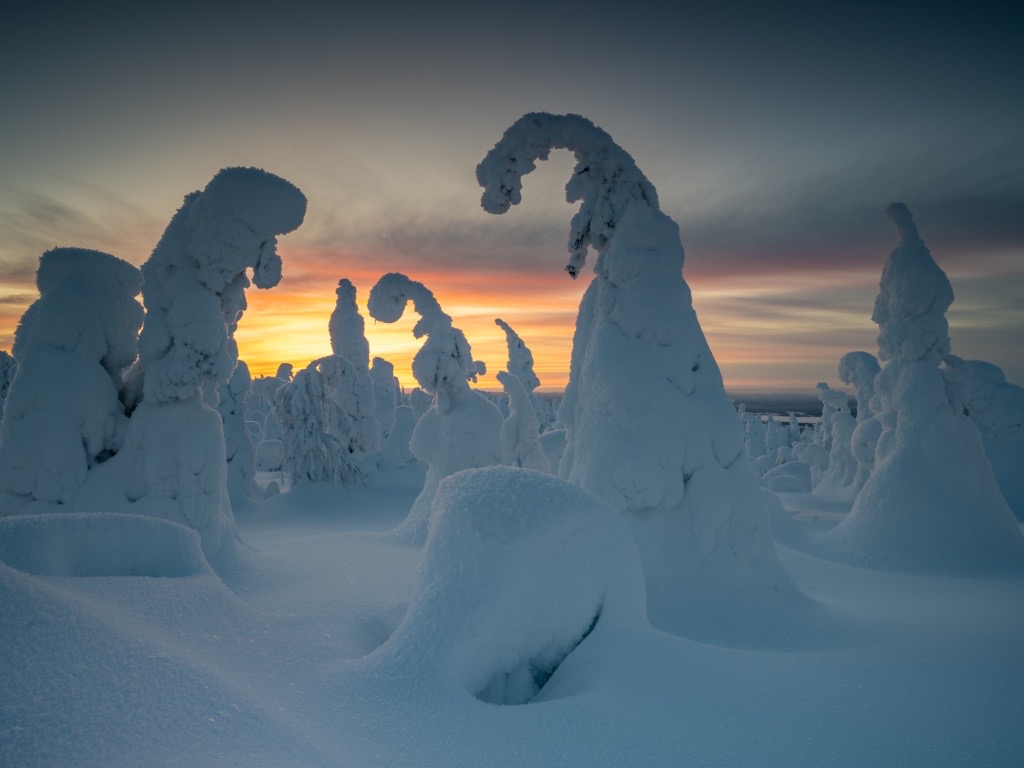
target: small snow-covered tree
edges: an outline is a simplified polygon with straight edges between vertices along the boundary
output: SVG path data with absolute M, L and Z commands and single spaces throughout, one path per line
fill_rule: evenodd
M 540 425 L 528 392 L 516 375 L 501 370 L 496 376 L 508 395 L 509 413 L 502 426 L 500 436 L 504 462 L 510 466 L 526 468 L 547 473 L 551 473 L 551 465 L 540 444 Z
M 43 253 L 35 279 L 41 297 L 27 309 L 15 333 L 14 351 L 18 369 L 8 391 L 0 434 L 0 512 L 11 514 L 30 501 L 68 503 L 85 481 L 90 468 L 112 456 L 122 447 L 128 422 L 123 402 L 119 398 L 123 373 L 136 357 L 138 332 L 144 313 L 136 299 L 143 279 L 137 268 L 107 253 L 75 248 L 57 248 Z
M 432 399 L 430 395 L 418 387 L 414 387 L 409 394 L 410 407 L 412 408 L 415 418 L 418 419 L 429 409 L 432 403 Z
M 394 417 L 394 410 L 398 404 L 398 389 L 395 378 L 393 364 L 381 357 L 374 357 L 369 373 L 372 383 L 375 402 L 374 414 L 380 429 L 381 439 L 386 438 L 390 432 Z
M 1018 519 L 1024 520 L 1024 388 L 1007 382 L 1004 372 L 996 365 L 980 360 L 964 360 L 954 355 L 946 355 L 946 374 L 960 388 L 964 409 L 969 419 L 978 427 L 1001 492 Z
M 1024 564 L 1024 536 L 998 488 L 978 430 L 951 401 L 939 364 L 951 353 L 945 312 L 954 300 L 951 284 L 924 244 L 906 206 L 896 202 L 885 210 L 899 234 L 897 244 L 884 265 L 872 319 L 879 325 L 879 358 L 887 363 L 874 380 L 876 395 L 871 404 L 884 429 L 876 448 L 876 464 L 847 517 L 832 531 L 832 543 L 848 557 L 889 567 L 936 569 Z
M 295 230 L 304 219 L 306 200 L 300 191 L 286 180 L 255 168 L 228 168 L 217 173 L 202 192 L 189 193 L 143 268 L 146 321 L 139 341 L 144 399 L 132 416 L 126 447 L 125 489 L 129 498 L 140 502 L 140 510 L 187 525 L 199 531 L 207 556 L 215 555 L 234 539 L 234 522 L 227 490 L 224 435 L 220 414 L 203 404 L 202 390 L 229 380 L 237 363 L 237 348 L 230 334 L 245 306 L 244 291 L 250 284 L 249 269 L 258 288 L 272 288 L 281 279 L 281 260 L 276 250 L 277 236 Z
M 239 359 L 230 379 L 219 384 L 219 397 L 217 408 L 222 418 L 224 432 L 229 491 L 250 498 L 257 498 L 262 495 L 255 482 L 255 449 L 246 427 L 246 400 L 252 381 L 247 364 Z
M 828 433 L 823 437 L 822 445 L 828 445 L 828 462 L 826 467 L 820 470 L 812 466 L 811 476 L 815 492 L 835 495 L 852 496 L 858 489 L 855 484 L 858 464 L 852 452 L 851 440 L 857 423 L 849 411 L 849 399 L 846 392 L 830 388 L 826 385 L 819 384 L 820 392 L 819 397 L 823 404 L 823 412 L 828 411 L 828 420 L 823 419 L 820 425 L 821 430 Z
M 682 271 L 684 255 L 677 225 L 659 209 L 657 192 L 630 156 L 604 131 L 579 115 L 528 114 L 514 123 L 476 169 L 485 211 L 498 214 L 521 202 L 522 179 L 557 147 L 573 151 L 577 163 L 565 191 L 568 202 L 582 202 L 570 225 L 568 273 L 575 278 L 582 270 L 589 248 L 596 250 L 595 276 L 581 301 L 571 355 L 570 378 L 558 415 L 569 432 L 558 474 L 603 498 L 631 518 L 646 570 L 649 617 L 656 626 L 683 631 L 705 617 L 711 625 L 731 621 L 718 606 L 729 604 L 732 614 L 763 612 L 768 595 L 797 592 L 777 559 L 763 493 L 744 451 L 742 429 L 724 389 L 721 374 L 701 330 Z
M 323 482 L 349 486 L 362 481 L 363 474 L 354 444 L 357 440 L 353 421 L 340 404 L 346 402 L 338 393 L 346 393 L 351 402 L 355 370 L 345 358 L 332 356 L 313 361 L 275 394 L 274 410 L 281 427 L 284 468 L 294 484 Z
M 532 353 L 518 334 L 503 320 L 496 318 L 495 323 L 505 332 L 508 350 L 507 372 L 519 379 L 537 416 L 541 431 L 547 429 L 553 421 L 548 411 L 534 393 L 541 383 L 534 370 L 534 361 Z
M 413 359 L 412 372 L 420 386 L 434 397 L 433 405 L 418 421 L 412 435 L 409 450 L 428 466 L 424 486 L 414 503 L 406 519 L 395 532 L 398 539 L 421 545 L 426 539 L 432 500 L 442 478 L 460 470 L 501 464 L 500 432 L 503 421 L 500 412 L 487 398 L 471 389 L 468 382 L 484 372 L 483 365 L 473 360 L 470 346 L 463 332 L 452 325 L 452 318 L 443 311 L 433 294 L 422 284 L 399 273 L 390 273 L 381 277 L 369 293 L 368 308 L 371 316 L 379 321 L 391 323 L 400 319 L 410 300 L 420 317 L 413 329 L 414 337 L 427 339 Z
M 874 467 L 874 458 L 876 446 L 882 431 L 881 422 L 875 418 L 871 403 L 875 395 L 873 382 L 881 369 L 876 356 L 859 350 L 845 354 L 840 360 L 838 373 L 842 381 L 856 388 L 857 410 L 856 425 L 851 438 L 851 452 L 857 462 L 858 467 L 854 483 L 855 488 L 858 493 L 863 486 Z
M 381 432 L 375 411 L 376 407 L 373 382 L 370 375 L 369 345 L 365 335 L 365 323 L 358 311 L 355 287 L 348 279 L 340 279 L 337 290 L 337 303 L 328 323 L 333 354 L 348 361 L 354 375 L 352 392 L 338 392 L 347 401 L 340 406 L 347 412 L 352 422 L 352 440 L 358 453 L 364 454 L 376 451 L 381 447 Z

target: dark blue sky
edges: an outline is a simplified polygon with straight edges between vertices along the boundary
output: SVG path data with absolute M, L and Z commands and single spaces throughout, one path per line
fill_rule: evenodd
M 723 4 L 590 3 L 549 7 L 542 3 L 345 4 L 295 2 L 228 10 L 198 3 L 53 5 L 5 11 L 0 52 L 0 348 L 8 345 L 10 319 L 31 295 L 31 275 L 41 250 L 59 244 L 100 247 L 137 263 L 144 259 L 184 193 L 204 185 L 218 168 L 238 164 L 262 166 L 297 183 L 312 201 L 306 225 L 288 240 L 312 252 L 335 249 L 376 255 L 383 270 L 559 271 L 570 209 L 560 198 L 570 161 L 559 157 L 528 181 L 523 209 L 496 220 L 481 213 L 472 169 L 509 123 L 526 111 L 579 112 L 596 121 L 630 152 L 658 189 L 664 208 L 680 223 L 687 251 L 686 273 L 715 353 L 736 361 L 732 381 L 831 378 L 844 344 L 874 350 L 870 311 L 878 275 L 894 239 L 880 210 L 893 199 L 909 204 L 938 262 L 949 272 L 958 297 L 952 312 L 954 352 L 999 363 L 1018 381 L 1024 379 L 1024 312 L 1017 297 L 1024 294 L 1024 47 L 1012 7 Z M 741 366 L 743 342 L 782 345 L 770 362 Z M 768 340 L 735 318 L 775 317 L 784 315 Z M 807 324 L 819 326 L 821 337 L 808 338 Z

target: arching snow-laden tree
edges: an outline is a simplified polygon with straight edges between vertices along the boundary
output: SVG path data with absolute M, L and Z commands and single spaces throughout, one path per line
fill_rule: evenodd
M 249 285 L 249 269 L 258 288 L 272 288 L 281 279 L 281 260 L 276 250 L 277 236 L 295 230 L 304 219 L 306 200 L 300 191 L 286 180 L 255 168 L 228 168 L 217 173 L 203 191 L 187 195 L 148 261 L 143 266 L 146 320 L 139 343 L 144 399 L 132 416 L 127 443 L 124 477 L 127 497 L 143 506 L 143 511 L 191 526 L 200 533 L 206 555 L 215 555 L 234 538 L 234 522 L 226 487 L 225 443 L 220 415 L 202 402 L 202 389 L 228 381 L 237 363 L 237 349 L 230 333 L 245 306 L 244 291 Z
M 68 504 L 84 483 L 90 468 L 114 455 L 122 447 L 128 423 L 123 402 L 119 398 L 124 373 L 137 355 L 138 334 L 144 312 L 136 299 L 143 279 L 139 269 L 107 253 L 77 248 L 57 248 L 43 253 L 35 279 L 41 297 L 27 309 L 16 331 L 13 349 L 18 369 L 8 393 L 0 436 L 0 512 L 10 514 L 32 501 Z
M 712 623 L 724 617 L 714 606 L 723 602 L 757 611 L 769 595 L 798 594 L 778 560 L 759 483 L 744 453 L 743 433 L 693 309 L 690 291 L 681 274 L 684 256 L 677 225 L 659 209 L 657 192 L 629 155 L 608 134 L 581 116 L 532 113 L 515 122 L 477 168 L 484 210 L 502 214 L 521 201 L 522 179 L 556 148 L 572 150 L 577 162 L 566 188 L 566 200 L 582 204 L 570 223 L 568 273 L 575 278 L 582 271 L 589 248 L 596 250 L 595 276 L 581 301 L 572 350 L 570 380 L 558 414 L 569 433 L 558 474 L 605 499 L 630 516 L 644 561 L 650 618 L 656 626 L 682 630 L 699 609 Z
M 452 318 L 444 313 L 433 294 L 422 284 L 399 273 L 390 273 L 381 277 L 371 290 L 368 305 L 369 314 L 379 321 L 391 323 L 401 318 L 409 301 L 421 317 L 413 329 L 414 337 L 427 339 L 413 359 L 412 372 L 419 385 L 434 397 L 434 403 L 417 422 L 409 445 L 413 455 L 428 465 L 424 486 L 406 519 L 395 532 L 398 539 L 421 545 L 426 538 L 432 501 L 438 485 L 443 478 L 460 470 L 501 464 L 500 434 L 503 420 L 499 411 L 487 398 L 471 389 L 468 384 L 485 371 L 482 363 L 474 361 L 469 343 L 461 330 L 452 326 Z
M 381 431 L 375 412 L 376 406 L 373 383 L 370 374 L 369 344 L 365 336 L 365 321 L 358 311 L 355 286 L 346 278 L 339 281 L 337 291 L 337 303 L 329 321 L 329 331 L 333 354 L 348 361 L 352 369 L 353 387 L 350 393 L 338 391 L 346 402 L 340 405 L 352 421 L 350 440 L 358 454 L 366 454 L 379 450 L 381 446 Z
M 951 353 L 946 312 L 954 298 L 950 282 L 925 245 L 905 204 L 895 202 L 885 210 L 897 231 L 897 244 L 884 266 L 872 317 L 879 327 L 879 359 L 887 363 L 874 380 L 875 394 L 871 404 L 883 428 L 876 448 L 875 466 L 848 515 L 832 532 L 832 543 L 844 554 L 859 561 L 891 567 L 936 569 L 1024 564 L 1024 536 L 999 490 L 977 428 L 963 414 L 959 402 L 952 402 L 939 364 Z

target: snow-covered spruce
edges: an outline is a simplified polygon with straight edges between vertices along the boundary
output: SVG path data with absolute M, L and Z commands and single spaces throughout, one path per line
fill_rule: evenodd
M 885 210 L 897 230 L 898 240 L 883 269 L 872 318 L 879 326 L 879 358 L 887 363 L 875 379 L 876 398 L 871 401 L 884 430 L 876 448 L 876 464 L 847 517 L 832 531 L 831 543 L 837 555 L 856 562 L 890 568 L 937 570 L 982 569 L 1024 566 L 1024 536 L 999 490 L 978 430 L 951 401 L 939 364 L 951 352 L 945 313 L 955 297 L 949 281 L 926 247 L 905 204 L 895 202 Z
M 393 425 L 394 411 L 398 404 L 398 388 L 394 374 L 394 368 L 393 364 L 381 357 L 374 357 L 369 371 L 374 399 L 374 410 L 375 418 L 378 423 L 380 436 L 382 440 L 388 436 Z
M 537 416 L 541 431 L 548 429 L 552 421 L 550 411 L 546 409 L 534 393 L 541 383 L 534 370 L 534 361 L 532 353 L 520 336 L 502 319 L 496 317 L 495 322 L 505 333 L 508 350 L 508 360 L 506 364 L 506 371 L 519 379 Z
M 500 437 L 504 463 L 511 466 L 525 468 L 547 473 L 551 473 L 551 465 L 540 444 L 540 426 L 537 414 L 529 398 L 529 394 L 517 376 L 501 370 L 496 376 L 507 394 L 509 403 L 509 414 L 502 425 Z
M 1002 369 L 990 363 L 976 360 L 964 360 L 953 355 L 946 355 L 946 374 L 959 386 L 965 412 L 979 430 L 1001 492 L 1017 518 L 1024 521 L 1024 388 L 1007 382 Z
M 819 395 L 823 405 L 823 412 L 828 411 L 828 420 L 823 419 L 819 426 L 823 433 L 827 430 L 822 443 L 828 445 L 828 461 L 825 468 L 812 467 L 812 483 L 815 493 L 835 497 L 851 498 L 859 489 L 855 483 L 858 470 L 858 463 L 852 451 L 852 439 L 856 426 L 856 421 L 850 412 L 848 395 L 845 391 L 833 389 L 825 385 Z
M 878 440 L 882 432 L 881 422 L 875 418 L 872 403 L 874 396 L 874 381 L 880 370 L 880 366 L 876 357 L 868 352 L 856 351 L 845 354 L 840 360 L 838 372 L 842 382 L 855 387 L 857 404 L 856 426 L 851 439 L 851 452 L 858 465 L 854 485 L 857 492 L 862 488 L 874 466 L 874 455 Z
M 412 372 L 420 386 L 435 398 L 433 404 L 417 422 L 410 444 L 411 453 L 428 466 L 423 489 L 415 501 L 406 519 L 394 532 L 399 540 L 421 545 L 426 539 L 432 501 L 439 483 L 445 477 L 460 470 L 501 464 L 500 434 L 503 420 L 499 411 L 487 398 L 471 389 L 468 382 L 483 372 L 483 364 L 473 360 L 470 346 L 461 329 L 453 327 L 451 317 L 444 313 L 433 294 L 422 284 L 399 273 L 390 273 L 381 277 L 369 293 L 368 308 L 371 317 L 383 322 L 395 322 L 401 317 L 409 301 L 421 317 L 412 330 L 416 338 L 427 338 L 413 359 Z
M 7 395 L 0 435 L 0 513 L 12 514 L 30 501 L 68 503 L 85 481 L 90 468 L 115 454 L 122 446 L 128 423 L 123 402 L 119 398 L 124 370 L 136 359 L 138 334 L 144 313 L 136 298 L 143 282 L 139 269 L 107 253 L 75 248 L 59 248 L 44 252 L 35 278 L 41 297 L 27 309 L 16 331 L 13 349 L 18 369 Z
M 365 321 L 359 313 L 356 301 L 356 289 L 350 280 L 342 278 L 336 291 L 338 301 L 329 321 L 329 331 L 333 355 L 344 358 L 351 365 L 354 375 L 354 388 L 350 396 L 345 396 L 349 401 L 349 406 L 343 406 L 352 420 L 352 433 L 359 452 L 363 454 L 375 452 L 381 448 L 381 429 L 375 412 L 377 406 L 374 393 L 374 385 L 370 375 L 369 345 L 365 335 Z M 388 422 L 389 430 L 393 414 L 393 408 Z
M 387 673 L 403 680 L 403 686 L 428 690 L 431 696 L 442 698 L 460 691 L 494 704 L 521 704 L 546 695 L 545 685 L 565 658 L 582 642 L 596 643 L 620 633 L 636 632 L 643 627 L 643 578 L 636 551 L 624 520 L 604 502 L 581 489 L 549 475 L 505 466 L 459 472 L 443 480 L 437 489 L 417 587 L 403 623 L 369 663 L 375 674 Z M 562 680 L 572 688 L 572 678 Z
M 762 491 L 743 450 L 743 433 L 693 309 L 689 287 L 681 276 L 684 255 L 677 224 L 659 210 L 656 191 L 631 158 L 608 134 L 581 116 L 531 113 L 514 123 L 476 169 L 485 211 L 503 213 L 521 200 L 522 178 L 555 148 L 570 149 L 577 162 L 565 192 L 568 202 L 582 201 L 570 227 L 568 273 L 578 275 L 590 246 L 596 250 L 595 276 L 581 301 L 574 339 L 569 383 L 558 414 L 569 436 L 558 474 L 592 492 L 631 517 L 646 573 L 649 617 L 655 626 L 688 633 L 702 620 L 711 625 L 724 621 L 723 604 L 731 611 L 762 611 L 767 597 L 786 599 L 797 592 L 777 559 Z
M 3 420 L 3 411 L 10 384 L 13 380 L 16 371 L 17 365 L 12 355 L 3 350 L 0 350 L 0 424 Z
M 416 419 L 419 419 L 430 407 L 432 403 L 432 399 L 430 395 L 418 387 L 414 387 L 409 394 L 409 404 L 412 409 Z
M 252 499 L 260 498 L 262 494 L 255 482 L 255 448 L 246 428 L 246 400 L 252 381 L 247 364 L 239 359 L 228 382 L 221 382 L 219 386 L 219 399 L 216 407 L 222 419 L 224 433 L 229 493 Z
M 244 290 L 250 284 L 246 271 L 251 269 L 256 287 L 271 288 L 281 280 L 281 260 L 276 250 L 277 236 L 295 230 L 304 219 L 306 199 L 296 187 L 279 177 L 255 168 L 228 168 L 217 173 L 202 192 L 189 193 L 143 268 L 146 322 L 138 345 L 144 377 L 144 401 L 133 414 L 125 449 L 124 483 L 127 495 L 144 512 L 185 524 L 199 531 L 207 556 L 217 555 L 234 537 L 234 522 L 227 491 L 224 436 L 220 415 L 202 402 L 202 389 L 230 380 L 238 355 L 230 332 L 245 307 Z
M 354 408 L 355 369 L 344 357 L 330 356 L 312 362 L 277 391 L 274 405 L 282 436 L 283 466 L 294 484 L 326 482 L 341 485 L 353 485 L 362 481 L 363 473 L 359 461 L 363 452 L 358 448 L 359 435 L 354 430 L 355 423 L 344 407 Z

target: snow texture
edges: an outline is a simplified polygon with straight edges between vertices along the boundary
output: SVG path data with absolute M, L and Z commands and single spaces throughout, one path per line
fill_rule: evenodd
M 692 607 L 726 602 L 757 603 L 756 596 L 788 594 L 794 590 L 776 556 L 761 488 L 743 450 L 743 431 L 723 387 L 722 377 L 693 310 L 690 291 L 681 274 L 684 256 L 677 225 L 659 210 L 656 192 L 629 155 L 603 131 L 581 116 L 532 114 L 518 120 L 477 167 L 477 177 L 484 189 L 482 205 L 489 212 L 502 213 L 521 200 L 522 177 L 555 147 L 573 150 L 577 163 L 565 193 L 568 201 L 583 201 L 571 224 L 569 273 L 578 274 L 589 246 L 598 250 L 594 278 L 581 301 L 573 344 L 569 384 L 558 413 L 569 434 L 558 475 L 598 495 L 631 518 L 647 576 L 648 615 L 653 625 L 682 632 Z M 711 623 L 719 617 L 700 609 Z
M 946 571 L 960 569 L 995 569 L 1024 566 L 1024 536 L 999 489 L 977 427 L 964 416 L 958 402 L 955 409 L 939 366 L 950 350 L 946 312 L 953 300 L 952 286 L 921 239 L 907 207 L 895 202 L 886 211 L 899 236 L 883 270 L 872 320 L 879 324 L 879 358 L 888 362 L 875 379 L 876 398 L 871 402 L 883 429 L 876 448 L 875 466 L 845 519 L 835 529 L 831 540 L 841 556 L 864 564 L 890 568 Z
M 965 360 L 949 354 L 946 358 L 946 372 L 959 387 L 965 411 L 972 423 L 978 427 L 999 487 L 1005 499 L 1019 520 L 1024 520 L 1024 388 L 1007 382 L 1002 369 L 990 363 L 976 360 Z
M 576 487 L 545 474 L 507 467 L 461 471 L 445 479 L 438 488 L 417 585 L 406 619 L 374 659 L 376 665 L 390 667 L 413 687 L 426 684 L 437 696 L 449 696 L 460 689 L 492 704 L 522 704 L 535 699 L 569 653 L 592 636 L 643 626 L 643 582 L 637 554 L 624 521 L 609 505 Z
M 136 299 L 143 279 L 137 268 L 111 255 L 86 249 L 58 248 L 43 253 L 35 279 L 41 296 L 25 313 L 17 329 L 14 344 L 17 372 L 7 394 L 0 434 L 0 513 L 10 514 L 32 500 L 55 503 L 68 503 L 85 481 L 89 469 L 121 449 L 128 423 L 123 402 L 119 398 L 124 370 L 136 359 L 138 333 L 144 313 Z
M 146 321 L 138 344 L 144 379 L 144 402 L 132 416 L 128 443 L 135 453 L 129 457 L 129 497 L 147 502 L 158 516 L 187 524 L 200 532 L 207 557 L 212 557 L 233 539 L 234 523 L 226 488 L 225 441 L 220 416 L 203 403 L 202 392 L 229 380 L 237 362 L 237 347 L 231 335 L 244 309 L 249 268 L 257 288 L 271 288 L 281 279 L 281 261 L 276 250 L 277 236 L 292 231 L 302 223 L 307 202 L 299 189 L 277 176 L 255 168 L 228 168 L 217 173 L 202 192 L 189 193 L 143 268 Z
M 444 313 L 433 294 L 422 284 L 399 273 L 390 273 L 381 277 L 371 290 L 367 308 L 374 319 L 389 323 L 399 320 L 410 300 L 420 317 L 412 330 L 416 338 L 427 338 L 413 359 L 412 372 L 420 386 L 434 397 L 434 404 L 418 421 L 410 442 L 411 453 L 428 466 L 424 486 L 405 521 L 394 533 L 401 540 L 418 545 L 425 542 L 433 497 L 441 480 L 457 471 L 500 464 L 502 455 L 500 437 L 503 420 L 499 411 L 486 397 L 471 390 L 468 383 L 484 371 L 483 364 L 473 361 L 469 343 L 461 330 L 452 326 L 452 318 Z
M 502 426 L 500 436 L 504 463 L 511 466 L 525 468 L 547 473 L 551 473 L 551 465 L 540 444 L 540 423 L 528 393 L 518 377 L 506 371 L 497 372 L 496 377 L 508 395 L 509 403 L 509 414 Z

